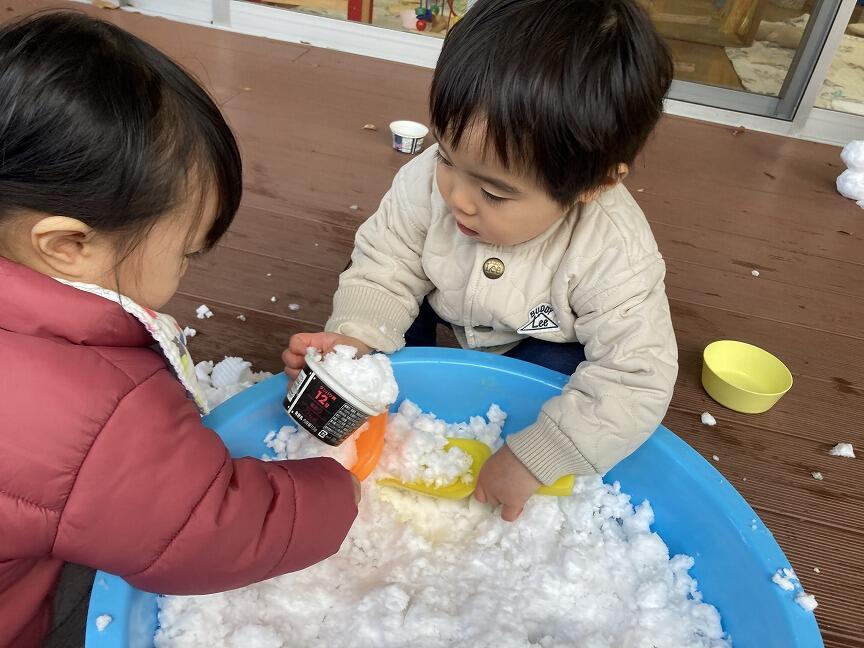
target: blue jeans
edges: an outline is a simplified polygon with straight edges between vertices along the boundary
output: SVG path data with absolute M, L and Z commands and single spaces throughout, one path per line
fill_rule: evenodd
M 545 341 L 529 337 L 523 340 L 515 347 L 503 355 L 548 368 L 567 375 L 572 374 L 580 363 L 586 359 L 583 346 L 578 343 L 558 343 Z M 405 335 L 406 346 L 423 347 L 437 347 L 437 324 L 451 325 L 441 318 L 424 299 L 417 317 Z

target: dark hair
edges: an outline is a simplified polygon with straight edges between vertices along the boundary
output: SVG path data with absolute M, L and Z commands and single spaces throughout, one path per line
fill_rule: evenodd
M 632 163 L 662 114 L 662 101 L 670 85 L 673 69 L 669 52 L 645 12 L 632 0 L 479 0 L 450 31 L 444 42 L 433 79 L 430 98 L 431 120 L 437 135 L 457 148 L 468 130 L 477 126 L 485 130 L 485 141 L 508 169 L 514 167 L 532 174 L 552 198 L 562 205 L 572 204 L 583 191 L 599 187 L 618 163 Z
M 152 46 L 112 24 L 71 12 L 46 12 L 0 27 L 0 219 L 26 210 L 73 217 L 98 231 L 118 234 L 122 254 L 129 254 L 159 218 L 192 198 L 198 200 L 199 218 L 206 200 L 215 199 L 216 218 L 207 236 L 207 248 L 212 247 L 229 227 L 238 208 L 242 192 L 241 163 L 236 141 L 215 103 L 190 75 Z

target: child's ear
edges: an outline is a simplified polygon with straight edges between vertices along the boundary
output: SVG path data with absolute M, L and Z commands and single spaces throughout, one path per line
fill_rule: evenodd
M 93 276 L 93 272 L 96 266 L 104 266 L 104 252 L 101 245 L 94 243 L 95 231 L 84 223 L 74 218 L 58 216 L 47 216 L 37 221 L 32 227 L 30 234 L 31 252 L 37 256 L 40 262 L 52 270 L 55 275 L 63 278 L 80 279 Z
M 579 196 L 578 201 L 583 203 L 587 203 L 597 199 L 603 192 L 616 186 L 628 176 L 629 172 L 629 166 L 624 163 L 619 163 L 614 169 L 610 170 L 609 175 L 603 180 L 599 186 L 584 192 Z

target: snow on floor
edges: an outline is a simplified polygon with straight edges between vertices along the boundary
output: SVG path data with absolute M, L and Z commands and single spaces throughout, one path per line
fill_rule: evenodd
M 703 602 L 695 581 L 688 574 L 694 559 L 681 555 L 671 557 L 662 539 L 650 529 L 654 516 L 648 501 L 634 507 L 618 484 L 606 485 L 598 478 L 578 479 L 571 498 L 533 497 L 516 523 L 504 523 L 494 510 L 471 499 L 453 502 L 374 485 L 375 475 L 364 483 L 358 518 L 338 554 L 311 568 L 229 592 L 204 596 L 160 597 L 160 627 L 155 638 L 157 648 L 183 648 L 221 646 L 244 648 L 295 648 L 329 646 L 368 648 L 438 648 L 458 645 L 495 648 L 618 648 L 652 646 L 683 648 L 717 648 L 730 646 L 715 608 Z M 411 421 L 448 436 L 476 437 L 499 446 L 498 432 L 507 414 L 494 406 L 483 416 L 449 426 L 409 405 L 403 407 Z M 277 456 L 308 456 L 317 449 L 334 450 L 307 434 L 284 428 L 267 434 L 267 444 Z M 251 377 L 232 360 L 230 366 L 245 384 Z M 220 375 L 210 363 L 204 363 L 205 376 Z M 223 385 L 211 396 L 214 400 L 233 388 Z
M 841 443 L 843 442 L 837 444 L 828 451 L 830 455 L 834 456 L 850 458 L 856 458 L 853 445 L 850 443 Z

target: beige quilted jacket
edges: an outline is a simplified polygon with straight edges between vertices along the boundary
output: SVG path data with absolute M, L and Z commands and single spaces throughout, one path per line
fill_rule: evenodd
M 507 438 L 508 445 L 527 468 L 547 485 L 563 475 L 604 473 L 644 442 L 666 414 L 677 372 L 677 348 L 664 287 L 665 266 L 643 213 L 622 185 L 608 191 L 594 202 L 582 204 L 540 237 L 517 246 L 504 247 L 475 242 L 459 232 L 435 183 L 434 146 L 401 169 L 377 211 L 358 230 L 350 268 L 342 274 L 326 330 L 357 337 L 373 348 L 390 353 L 404 346 L 404 334 L 416 316 L 425 295 L 439 316 L 450 322 L 463 348 L 503 352 L 526 336 L 562 343 L 577 341 L 584 345 L 587 359 L 576 370 L 560 395 L 546 402 L 533 425 Z M 501 260 L 504 274 L 492 280 L 483 271 L 488 259 Z

